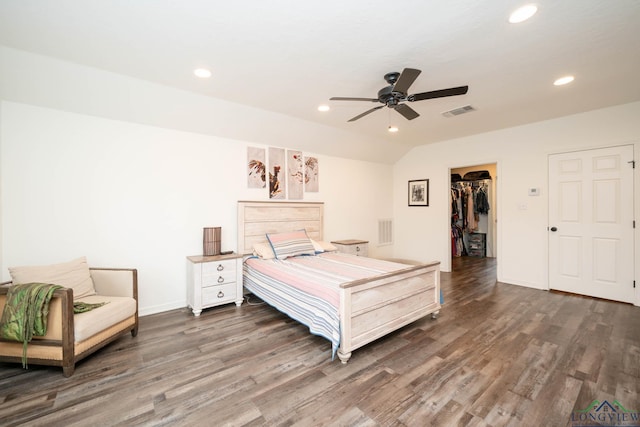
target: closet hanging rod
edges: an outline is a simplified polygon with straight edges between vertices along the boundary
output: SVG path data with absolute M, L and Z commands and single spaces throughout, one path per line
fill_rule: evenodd
M 460 179 L 462 180 L 451 181 L 452 185 L 454 183 L 464 183 L 475 182 L 488 181 L 492 181 L 492 178 L 484 178 L 480 179 L 468 180 Z
M 459 189 L 465 188 L 465 187 L 469 186 L 473 188 L 476 188 L 481 187 L 485 188 L 489 187 L 489 183 L 491 182 L 491 179 L 485 179 L 481 180 L 467 181 L 462 181 L 452 182 L 451 184 L 452 188 Z

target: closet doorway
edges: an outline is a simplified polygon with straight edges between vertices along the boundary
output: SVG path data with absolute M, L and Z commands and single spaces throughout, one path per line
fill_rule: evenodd
M 481 259 L 496 258 L 498 253 L 497 240 L 497 163 L 490 163 L 470 166 L 450 168 L 451 177 L 450 216 L 451 246 L 450 250 L 452 271 L 462 263 L 455 262 L 457 258 L 466 257 Z

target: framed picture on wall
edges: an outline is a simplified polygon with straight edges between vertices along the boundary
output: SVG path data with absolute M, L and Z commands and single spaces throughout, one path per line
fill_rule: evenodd
M 408 183 L 408 206 L 429 206 L 429 181 L 427 178 L 422 180 L 410 180 Z

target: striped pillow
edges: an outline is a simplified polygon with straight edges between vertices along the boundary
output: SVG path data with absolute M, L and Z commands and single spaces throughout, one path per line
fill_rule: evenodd
M 286 259 L 284 258 L 300 255 L 315 255 L 314 247 L 305 230 L 301 230 L 291 232 L 271 234 L 266 235 L 277 259 Z

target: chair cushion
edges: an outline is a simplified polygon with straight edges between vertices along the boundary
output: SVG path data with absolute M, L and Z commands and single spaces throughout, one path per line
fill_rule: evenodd
M 80 301 L 92 304 L 106 302 L 107 304 L 84 313 L 79 313 L 74 315 L 74 336 L 75 342 L 80 342 L 134 315 L 136 311 L 136 303 L 135 299 L 128 297 L 120 297 L 96 295 L 84 297 Z
M 29 266 L 9 267 L 9 271 L 14 284 L 41 283 L 53 284 L 73 289 L 74 296 L 74 300 L 96 294 L 88 265 L 85 257 L 81 257 L 67 262 L 57 264 L 37 266 Z

